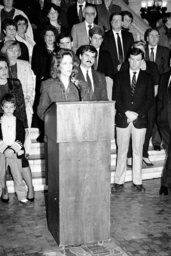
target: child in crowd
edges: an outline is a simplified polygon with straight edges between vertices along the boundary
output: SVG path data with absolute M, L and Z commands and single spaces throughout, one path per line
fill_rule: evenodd
M 3 114 L 0 119 L 0 163 L 1 161 L 0 168 L 0 197 L 3 192 L 4 187 L 5 189 L 4 178 L 6 169 L 9 165 L 14 181 L 14 185 L 18 200 L 22 204 L 27 206 L 31 206 L 33 204 L 26 198 L 27 194 L 26 187 L 23 181 L 21 173 L 22 173 L 22 164 L 21 159 L 25 157 L 24 147 L 23 146 L 25 138 L 25 130 L 20 120 L 15 117 L 14 112 L 16 108 L 16 102 L 15 97 L 11 94 L 5 94 L 1 102 L 1 107 L 3 111 Z

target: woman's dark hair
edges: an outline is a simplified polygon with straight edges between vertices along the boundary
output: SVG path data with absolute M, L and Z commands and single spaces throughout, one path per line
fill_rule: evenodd
M 0 62 L 6 62 L 8 66 L 8 62 L 6 57 L 1 54 L 0 55 Z
M 63 57 L 68 55 L 71 56 L 73 63 L 73 71 L 71 75 L 72 76 L 74 76 L 76 72 L 76 63 L 74 61 L 74 52 L 72 50 L 66 49 L 60 49 L 57 53 L 53 55 L 51 63 L 51 68 L 50 73 L 52 78 L 57 79 L 59 79 L 60 74 L 60 70 L 59 67 L 62 61 Z
M 17 22 L 18 23 L 20 21 L 24 21 L 26 24 L 26 28 L 28 28 L 28 22 L 27 18 L 26 18 L 22 15 L 16 15 L 14 18 L 14 20 L 18 28 Z
M 6 94 L 5 94 L 1 100 L 1 106 L 2 106 L 7 102 L 13 103 L 15 107 L 16 105 L 16 99 L 14 95 L 9 93 L 8 93 Z
M 61 8 L 60 7 L 54 4 L 48 4 L 44 10 L 44 16 L 47 20 L 48 21 L 49 20 L 48 15 L 52 7 L 55 11 L 59 12 L 58 13 L 58 20 L 57 20 L 60 25 L 61 25 L 61 18 L 60 20 Z
M 9 18 L 7 18 L 2 22 L 1 29 L 2 27 L 2 31 L 7 30 L 5 29 L 9 26 L 14 26 L 16 29 L 17 31 L 17 27 L 16 24 L 14 20 Z
M 42 31 L 41 32 L 41 38 L 43 43 L 44 41 L 44 37 L 47 31 L 52 31 L 54 33 L 55 37 L 55 42 L 57 42 L 58 37 L 58 33 L 56 29 L 51 25 L 46 25 Z
M 122 22 L 124 20 L 124 16 L 128 16 L 131 20 L 131 24 L 133 21 L 133 16 L 131 12 L 127 11 L 123 11 L 121 12 L 122 18 Z

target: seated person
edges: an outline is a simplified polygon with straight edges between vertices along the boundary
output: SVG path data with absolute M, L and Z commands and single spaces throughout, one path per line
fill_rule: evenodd
M 6 186 L 3 183 L 6 169 L 9 165 L 14 181 L 14 185 L 18 200 L 22 204 L 27 206 L 31 206 L 32 204 L 27 198 L 27 193 L 26 188 L 21 175 L 22 163 L 21 158 L 25 158 L 24 152 L 24 148 L 23 144 L 25 139 L 25 130 L 20 120 L 14 116 L 14 112 L 16 108 L 16 101 L 15 97 L 11 94 L 4 94 L 6 95 L 2 98 L 1 107 L 3 111 L 3 114 L 0 120 L 0 158 L 1 162 L 0 177 L 0 196 L 3 192 L 3 188 Z M 4 200 L 2 196 L 2 202 L 6 202 L 9 200 Z

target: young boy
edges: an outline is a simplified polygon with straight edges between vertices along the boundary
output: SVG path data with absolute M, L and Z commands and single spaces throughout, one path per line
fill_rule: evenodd
M 20 203 L 31 207 L 32 203 L 26 199 L 27 194 L 25 185 L 23 181 L 21 173 L 22 173 L 22 165 L 21 158 L 24 157 L 24 148 L 23 146 L 25 138 L 25 131 L 23 126 L 21 122 L 14 116 L 14 112 L 16 108 L 16 102 L 15 97 L 11 94 L 5 94 L 1 102 L 1 107 L 3 111 L 3 114 L 0 119 L 0 162 L 1 160 L 0 169 L 0 196 L 2 193 L 3 189 L 5 186 L 3 177 L 5 176 L 5 169 L 9 166 L 14 180 L 14 184 L 17 197 Z

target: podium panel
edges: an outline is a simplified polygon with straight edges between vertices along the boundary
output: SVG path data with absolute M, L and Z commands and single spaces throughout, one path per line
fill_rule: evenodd
M 57 113 L 58 104 L 52 107 L 52 111 L 48 112 L 51 116 L 46 124 L 46 133 L 51 135 L 47 137 L 48 157 L 48 225 L 49 229 L 59 246 L 76 245 L 92 242 L 96 242 L 110 239 L 110 161 L 111 138 L 113 140 L 114 132 L 112 120 L 115 118 L 111 115 L 111 120 L 107 122 L 103 122 L 103 117 L 99 118 L 105 127 L 104 130 L 108 128 L 109 131 L 96 135 L 91 136 L 85 139 L 84 134 L 80 132 L 79 137 L 73 136 L 71 130 L 68 138 L 69 142 L 60 142 L 64 137 L 56 133 L 56 126 L 52 137 L 52 129 L 55 124 L 64 118 Z M 90 105 L 86 103 L 83 108 L 81 107 L 75 107 L 75 111 L 83 115 L 86 108 Z M 109 112 L 114 114 L 114 104 L 108 103 Z M 51 133 L 48 133 L 48 126 L 51 119 L 50 125 Z M 96 132 L 100 133 L 97 128 L 101 126 L 96 125 Z M 103 103 L 98 105 L 103 109 Z M 108 104 L 104 102 L 106 110 Z M 91 103 L 92 106 L 99 103 Z M 88 119 L 94 118 L 91 115 Z M 69 117 L 65 113 L 62 115 Z M 71 120 L 74 115 L 70 115 Z M 90 120 L 88 125 L 91 127 Z M 63 130 L 67 131 L 66 126 Z M 80 123 L 77 126 L 82 127 Z M 110 133 L 113 128 L 113 134 Z M 75 122 L 72 127 L 76 126 Z M 73 107 L 74 103 L 70 103 Z M 54 124 L 51 124 L 53 119 Z M 80 139 L 82 136 L 82 142 Z

